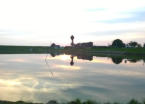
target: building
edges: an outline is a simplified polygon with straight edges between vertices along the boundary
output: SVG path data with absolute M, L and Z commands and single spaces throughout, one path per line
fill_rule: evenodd
M 87 42 L 85 43 L 79 43 L 75 44 L 75 47 L 82 48 L 88 47 L 86 48 L 91 47 L 93 47 L 93 42 Z
M 79 48 L 83 48 L 88 47 L 86 48 L 90 47 L 93 47 L 93 42 L 80 43 L 74 44 L 74 36 L 72 34 L 70 38 L 71 40 L 71 47 Z

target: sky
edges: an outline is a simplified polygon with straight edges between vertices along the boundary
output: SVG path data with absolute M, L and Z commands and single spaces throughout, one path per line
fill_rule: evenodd
M 114 39 L 120 39 L 127 43 L 131 41 L 136 41 L 141 44 L 145 43 L 145 0 L 0 0 L 0 45 L 31 45 L 48 46 L 53 43 L 59 44 L 64 46 L 66 45 L 70 45 L 70 35 L 74 35 L 75 39 L 74 40 L 75 43 L 82 42 L 87 42 L 91 41 L 94 42 L 94 45 L 110 45 Z

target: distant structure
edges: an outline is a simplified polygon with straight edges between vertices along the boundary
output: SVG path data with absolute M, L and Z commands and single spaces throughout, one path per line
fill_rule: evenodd
M 70 37 L 72 41 L 71 44 L 72 48 L 74 45 L 74 36 L 73 35 Z
M 87 47 L 93 47 L 93 42 L 88 42 L 84 43 L 79 43 L 74 46 L 76 47 L 84 48 Z
M 80 43 L 74 44 L 74 36 L 72 34 L 70 38 L 71 38 L 71 46 L 66 46 L 66 48 L 72 47 L 79 48 L 89 48 L 93 47 L 93 42 Z

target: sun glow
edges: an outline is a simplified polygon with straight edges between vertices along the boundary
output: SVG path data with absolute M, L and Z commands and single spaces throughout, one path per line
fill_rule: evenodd
M 16 85 L 20 85 L 20 82 L 19 82 L 15 80 L 4 80 L 0 79 L 0 84 L 6 85 L 10 85 L 8 86 L 13 85 L 13 86 Z
M 55 65 L 55 67 L 67 70 L 79 70 L 82 69 L 78 66 L 74 66 L 66 65 Z
M 90 62 L 95 63 L 99 63 L 112 64 L 112 63 L 111 59 L 109 59 L 105 58 L 107 59 L 96 57 Z
M 66 61 L 64 60 L 69 60 L 70 58 L 70 56 L 68 55 L 63 55 L 59 56 L 59 59 L 63 60 Z

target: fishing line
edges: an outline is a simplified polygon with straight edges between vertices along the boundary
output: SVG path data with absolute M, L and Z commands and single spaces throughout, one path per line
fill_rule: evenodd
M 49 65 L 47 60 L 48 54 L 48 52 L 46 52 L 45 62 L 47 67 L 48 67 L 49 71 L 50 72 L 52 77 L 54 77 L 53 73 L 51 69 L 49 69 Z

